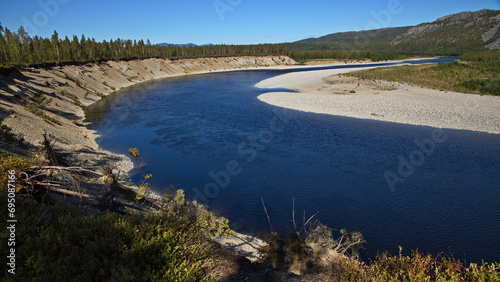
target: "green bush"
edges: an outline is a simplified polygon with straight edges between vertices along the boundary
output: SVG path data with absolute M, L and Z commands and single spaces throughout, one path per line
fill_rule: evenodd
M 3 185 L 0 185 L 0 191 L 4 191 L 8 187 L 4 187 L 8 180 L 8 172 L 12 170 L 16 171 L 16 177 L 19 177 L 21 172 L 31 171 L 30 167 L 33 165 L 33 161 L 28 161 L 21 158 L 12 156 L 7 156 L 0 153 L 0 181 Z M 18 191 L 21 187 L 16 184 Z
M 481 94 L 496 95 L 500 95 L 500 79 L 475 79 L 471 80 L 465 81 L 457 85 L 457 87 L 462 87 L 472 92 L 477 92 Z
M 129 148 L 128 151 L 131 156 L 136 160 L 138 160 L 140 157 L 140 152 L 138 148 Z
M 4 124 L 1 124 L 0 127 L 0 140 L 3 141 L 8 141 L 15 140 L 15 136 L 12 132 L 12 128 Z
M 166 213 L 150 215 L 128 215 L 106 214 L 102 216 L 87 215 L 77 210 L 61 206 L 56 206 L 44 216 L 39 226 L 34 225 L 38 218 L 47 207 L 28 199 L 17 196 L 16 201 L 16 218 L 18 222 L 16 226 L 16 276 L 7 273 L 7 264 L 0 265 L 1 281 L 30 281 L 34 279 L 38 281 L 171 281 L 204 281 L 208 270 L 204 267 L 204 263 L 210 260 L 210 248 L 204 243 L 205 237 L 197 226 L 181 218 L 170 216 Z M 0 191 L 0 201 L 7 202 L 6 193 Z M 1 209 L 0 214 L 1 218 L 7 218 L 6 209 Z M 2 258 L 7 256 L 7 248 L 1 248 Z M 5 238 L 7 231 L 2 230 L 1 237 Z
M 500 52 L 496 51 L 484 51 L 486 52 L 482 52 L 466 53 L 461 55 L 460 58 L 461 60 L 475 62 L 483 62 L 496 61 L 500 61 Z
M 25 109 L 30 112 L 40 117 L 49 122 L 60 125 L 61 123 L 59 120 L 46 114 L 46 112 L 33 103 L 28 102 L 28 103 L 24 105 Z
M 500 276 L 499 271 L 500 267 L 500 263 L 484 263 L 480 265 L 473 263 L 466 267 L 459 261 L 451 258 L 436 256 L 422 254 L 418 252 L 414 252 L 409 256 L 403 256 L 401 253 L 397 256 L 393 256 L 387 253 L 383 253 L 377 256 L 375 260 L 367 264 L 363 262 L 350 260 L 344 260 L 341 264 L 341 268 L 340 277 L 341 281 L 427 281 L 500 281 Z

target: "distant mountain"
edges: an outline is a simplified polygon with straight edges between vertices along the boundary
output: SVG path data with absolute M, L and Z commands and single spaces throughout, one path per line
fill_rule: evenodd
M 360 45 L 373 44 L 374 42 L 381 43 L 385 44 L 393 40 L 407 32 L 412 26 L 404 27 L 386 28 L 373 30 L 361 31 L 354 31 L 335 33 L 327 35 L 317 38 L 311 38 L 303 40 L 297 41 L 297 43 L 304 43 L 327 44 L 336 44 L 351 45 L 355 48 L 355 45 Z
M 422 50 L 431 49 L 437 52 L 449 50 L 458 52 L 463 51 L 478 51 L 486 49 L 495 50 L 500 50 L 500 10 L 485 10 L 487 9 L 475 12 L 464 12 L 446 16 L 438 19 L 431 23 L 424 23 L 411 28 L 408 31 L 392 41 L 391 44 L 395 49 L 406 49 L 410 46 L 416 50 Z
M 180 47 L 195 47 L 199 45 L 197 45 L 192 43 L 182 44 L 166 43 L 160 43 L 156 45 L 161 46 L 167 47 L 172 45 Z
M 206 46 L 212 46 L 215 44 L 209 43 L 207 44 L 197 45 L 193 43 L 182 44 L 164 43 L 159 43 L 158 46 L 162 46 L 167 47 L 172 45 L 180 47 L 189 47 Z
M 353 50 L 368 49 L 393 51 L 401 53 L 426 54 L 449 55 L 472 51 L 493 50 L 500 50 L 500 10 L 489 10 L 486 9 L 474 12 L 463 12 L 442 17 L 431 23 L 423 23 L 415 26 L 387 28 L 365 31 L 335 33 L 316 38 L 311 38 L 294 42 L 291 46 L 300 49 L 309 49 L 313 48 L 312 44 L 321 44 L 320 49 L 326 49 L 326 45 L 331 49 L 347 49 Z

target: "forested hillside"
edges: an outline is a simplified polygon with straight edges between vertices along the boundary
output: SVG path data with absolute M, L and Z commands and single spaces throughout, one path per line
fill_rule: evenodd
M 123 60 L 153 58 L 164 58 L 173 59 L 228 56 L 254 56 L 277 55 L 287 55 L 288 51 L 287 47 L 282 44 L 236 45 L 217 45 L 203 46 L 181 47 L 172 45 L 168 46 L 152 45 L 149 40 L 130 40 L 120 39 L 98 42 L 93 38 L 87 38 L 84 34 L 80 38 L 75 35 L 71 38 L 66 37 L 61 39 L 55 30 L 51 38 L 44 38 L 37 36 L 31 37 L 22 26 L 17 32 L 13 32 L 7 28 L 3 28 L 0 24 L 0 66 L 24 65 L 22 66 L 52 63 L 77 62 L 112 60 Z
M 463 12 L 442 17 L 431 23 L 424 23 L 411 27 L 398 27 L 364 31 L 335 33 L 317 38 L 311 38 L 295 42 L 289 45 L 290 50 L 383 50 L 408 55 L 435 55 L 456 56 L 469 52 L 478 52 L 488 50 L 500 50 L 500 10 L 490 10 L 485 9 L 475 12 Z
M 414 54 L 420 54 L 424 53 L 432 55 L 459 55 L 468 52 L 476 52 L 488 50 L 500 50 L 500 10 L 485 10 L 487 9 L 476 12 L 465 12 L 442 17 L 431 23 L 424 23 L 412 28 L 394 40 L 390 42 L 391 49 L 399 53 Z
M 299 41 L 292 44 L 292 49 L 310 50 L 312 46 L 314 48 L 314 44 L 320 44 L 324 47 L 328 46 L 328 49 L 332 48 L 338 50 L 382 50 L 387 49 L 387 43 L 395 39 L 408 31 L 412 27 L 398 27 L 394 28 L 388 28 L 355 32 L 356 31 L 347 32 L 343 32 L 326 35 L 318 38 L 312 38 Z M 319 50 L 317 49 L 312 49 L 313 50 Z

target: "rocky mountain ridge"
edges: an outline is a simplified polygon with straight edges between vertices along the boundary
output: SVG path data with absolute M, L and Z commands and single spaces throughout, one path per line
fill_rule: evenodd
M 311 38 L 295 42 L 301 44 L 321 44 L 328 45 L 328 49 L 373 50 L 382 50 L 410 54 L 449 55 L 458 55 L 462 53 L 490 50 L 500 50 L 500 10 L 492 10 L 485 9 L 473 12 L 468 11 L 449 15 L 439 18 L 429 23 L 424 23 L 414 26 L 385 28 L 373 30 L 335 33 L 316 38 Z

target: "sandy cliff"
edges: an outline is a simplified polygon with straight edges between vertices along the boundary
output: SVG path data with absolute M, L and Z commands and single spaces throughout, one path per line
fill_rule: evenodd
M 0 76 L 0 117 L 2 124 L 11 128 L 13 133 L 22 137 L 32 147 L 39 146 L 42 140 L 42 134 L 46 132 L 54 137 L 57 142 L 56 145 L 66 157 L 68 162 L 74 164 L 85 161 L 86 165 L 103 165 L 108 162 L 113 162 L 122 170 L 126 171 L 132 168 L 132 164 L 128 157 L 116 155 L 101 150 L 95 140 L 97 136 L 82 123 L 84 116 L 83 108 L 122 88 L 150 80 L 174 76 L 215 71 L 291 65 L 296 63 L 288 57 L 280 56 L 257 57 L 249 56 L 247 57 L 230 57 L 187 59 L 180 60 L 156 59 L 95 63 L 80 65 L 59 66 L 47 68 L 30 68 L 17 71 L 4 71 Z M 4 151 L 11 151 L 16 148 L 6 148 L 3 143 Z M 41 109 L 37 114 L 33 114 L 33 108 Z M 31 111 L 26 107 L 29 103 L 32 107 Z

